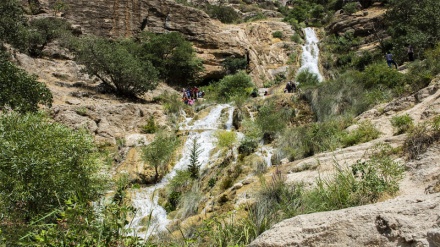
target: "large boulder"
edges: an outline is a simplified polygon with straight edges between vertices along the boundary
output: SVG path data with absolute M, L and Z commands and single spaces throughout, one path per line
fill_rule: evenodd
M 249 245 L 251 247 L 312 246 L 380 246 L 384 247 L 393 246 L 439 246 L 434 244 L 439 242 L 440 208 L 440 193 L 430 195 L 411 196 L 370 205 L 329 212 L 324 212 L 298 216 L 278 223 L 269 230 L 265 232 Z

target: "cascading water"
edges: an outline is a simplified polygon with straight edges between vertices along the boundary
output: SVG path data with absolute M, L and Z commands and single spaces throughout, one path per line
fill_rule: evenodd
M 318 43 L 319 41 L 313 28 L 308 27 L 304 29 L 305 37 L 305 43 L 302 47 L 303 51 L 302 56 L 302 61 L 300 69 L 299 68 L 298 73 L 302 71 L 307 70 L 312 73 L 317 75 L 319 81 L 322 82 L 323 78 L 319 70 L 319 52 Z
M 175 175 L 178 170 L 186 169 L 189 164 L 192 142 L 195 138 L 201 147 L 198 161 L 202 170 L 209 166 L 209 161 L 213 159 L 211 152 L 216 147 L 216 139 L 214 134 L 218 129 L 222 127 L 219 120 L 224 109 L 228 108 L 227 114 L 229 114 L 226 124 L 226 129 L 230 130 L 232 126 L 232 116 L 234 109 L 232 106 L 225 104 L 215 106 L 205 118 L 192 122 L 192 118 L 187 118 L 185 122 L 181 125 L 180 129 L 188 131 L 188 137 L 184 145 L 182 156 L 169 173 L 157 184 L 151 187 L 143 188 L 133 191 L 132 204 L 137 210 L 136 215 L 128 227 L 134 230 L 132 234 L 145 239 L 151 235 L 158 232 L 165 231 L 167 225 L 172 221 L 167 218 L 166 210 L 158 204 L 159 195 L 158 191 L 166 186 Z

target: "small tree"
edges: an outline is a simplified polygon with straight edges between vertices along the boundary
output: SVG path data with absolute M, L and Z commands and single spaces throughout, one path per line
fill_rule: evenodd
M 44 85 L 46 84 L 37 81 L 35 76 L 28 75 L 25 71 L 18 68 L 7 60 L 5 56 L 0 55 L 0 110 L 5 107 L 9 107 L 15 110 L 22 112 L 37 111 L 39 103 L 50 107 L 52 103 L 52 95 L 49 89 Z
M 23 14 L 23 10 L 21 4 L 16 0 L 2 0 L 0 3 L 0 45 L 4 42 L 8 43 L 21 50 L 25 50 L 26 46 L 27 36 L 27 28 L 26 19 Z
M 99 78 L 102 82 L 115 89 L 116 94 L 129 97 L 135 97 L 140 96 L 149 90 L 154 89 L 157 85 L 157 72 L 150 61 L 141 59 L 136 55 L 129 51 L 137 45 L 130 41 L 112 41 L 102 38 L 88 38 L 80 41 L 76 51 L 78 61 L 86 67 L 84 71 Z
M 158 132 L 153 142 L 146 146 L 142 148 L 142 159 L 146 162 L 151 166 L 154 167 L 155 173 L 155 182 L 157 183 L 159 179 L 159 170 L 165 170 L 167 165 L 171 160 L 173 156 L 173 153 L 178 143 L 178 139 L 173 135 L 168 135 L 164 132 Z
M 159 72 L 159 77 L 165 80 L 169 83 L 173 83 L 186 84 L 198 80 L 199 74 L 203 69 L 202 61 L 196 57 L 195 52 L 190 42 L 186 41 L 180 33 L 174 32 L 163 34 L 145 33 L 140 34 L 141 46 L 141 59 L 151 61 L 153 65 Z
M 196 138 L 194 138 L 192 142 L 192 145 L 190 153 L 190 161 L 188 167 L 188 171 L 190 172 L 191 176 L 191 178 L 195 179 L 199 178 L 200 165 L 199 160 L 200 153 L 202 152 L 200 149 L 200 144 L 198 143 Z

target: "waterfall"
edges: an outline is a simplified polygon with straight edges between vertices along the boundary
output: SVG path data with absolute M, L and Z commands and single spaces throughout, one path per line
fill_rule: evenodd
M 229 115 L 226 124 L 227 129 L 231 129 L 232 123 L 232 116 L 234 108 L 226 104 L 223 104 L 215 106 L 205 118 L 195 121 L 191 125 L 192 119 L 188 117 L 185 122 L 181 125 L 180 129 L 189 131 L 188 136 L 183 148 L 182 155 L 173 168 L 159 183 L 154 186 L 133 190 L 132 204 L 137 210 L 136 214 L 131 224 L 127 227 L 135 230 L 132 234 L 145 239 L 155 233 L 166 231 L 166 227 L 172 221 L 167 218 L 166 210 L 158 204 L 159 195 L 158 191 L 164 188 L 176 174 L 178 170 L 182 170 L 186 169 L 189 163 L 193 139 L 195 138 L 201 147 L 199 158 L 200 170 L 206 169 L 209 165 L 209 161 L 213 159 L 211 152 L 216 146 L 215 131 L 219 129 L 220 125 L 220 118 L 224 109 L 228 108 L 227 112 Z
M 313 28 L 308 27 L 304 29 L 305 37 L 305 43 L 302 47 L 303 51 L 302 56 L 301 66 L 299 70 L 298 69 L 298 73 L 302 71 L 307 70 L 312 73 L 317 75 L 319 81 L 322 82 L 323 78 L 319 70 L 319 52 L 318 43 L 319 41 Z

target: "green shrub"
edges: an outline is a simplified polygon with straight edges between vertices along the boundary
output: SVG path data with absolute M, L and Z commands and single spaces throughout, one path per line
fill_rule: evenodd
M 391 120 L 390 120 L 393 127 L 396 128 L 396 134 L 401 134 L 407 132 L 413 125 L 413 119 L 407 114 L 403 115 L 397 116 L 393 116 Z
M 245 70 L 247 67 L 247 62 L 246 58 L 242 58 L 228 57 L 222 63 L 222 65 L 227 74 L 234 74 L 240 70 Z
M 40 56 L 45 46 L 54 40 L 59 38 L 64 37 L 71 35 L 70 30 L 70 24 L 66 20 L 58 18 L 50 17 L 48 18 L 40 18 L 30 21 L 29 34 L 29 48 L 28 48 L 30 56 Z
M 366 88 L 373 88 L 382 85 L 387 87 L 391 89 L 400 86 L 404 85 L 404 75 L 400 73 L 396 70 L 387 68 L 385 63 L 378 63 L 367 66 L 365 70 L 361 75 L 360 79 L 364 84 Z
M 186 41 L 183 35 L 177 32 L 171 32 L 163 34 L 157 34 L 144 32 L 140 34 L 138 38 L 141 42 L 141 47 L 137 54 L 132 52 L 133 56 L 140 56 L 141 61 L 151 61 L 152 65 L 159 71 L 159 78 L 165 80 L 168 84 L 181 85 L 192 83 L 199 80 L 200 72 L 203 72 L 203 65 L 201 60 L 197 58 L 192 45 L 189 41 Z
M 403 147 L 404 152 L 409 160 L 414 159 L 425 152 L 431 145 L 440 139 L 440 116 L 436 116 L 433 120 L 427 123 L 420 124 L 410 129 L 405 140 Z
M 282 31 L 276 31 L 272 33 L 272 37 L 275 38 L 277 38 L 282 39 L 284 36 Z
M 260 128 L 262 134 L 265 141 L 270 142 L 274 139 L 276 134 L 282 132 L 284 128 L 285 128 L 287 124 L 289 119 L 282 115 L 284 111 L 280 110 L 282 109 L 277 108 L 275 104 L 271 102 L 266 102 L 263 106 L 259 108 L 257 116 L 255 120 L 256 125 Z
M 358 11 L 358 3 L 356 2 L 350 2 L 346 4 L 345 4 L 342 9 L 343 9 L 344 13 L 348 15 L 352 15 L 354 13 Z
M 148 134 L 152 134 L 156 132 L 159 128 L 156 124 L 153 116 L 150 116 L 150 117 L 146 125 L 142 126 L 142 130 L 141 128 L 142 133 Z
M 26 51 L 28 44 L 28 38 L 27 21 L 24 15 L 21 3 L 16 0 L 4 0 L 0 2 L 0 46 L 3 46 L 3 42 L 8 43 L 21 50 L 22 51 Z
M 244 138 L 241 142 L 238 148 L 238 152 L 246 156 L 251 154 L 251 153 L 255 152 L 255 151 L 258 146 L 258 142 L 255 140 L 248 138 Z
M 212 18 L 218 19 L 219 20 L 223 23 L 227 23 L 227 24 L 240 22 L 241 21 L 241 17 L 240 16 L 232 7 L 220 5 L 213 5 L 209 4 L 207 5 L 206 6 L 206 11 L 208 15 Z
M 301 37 L 298 33 L 295 33 L 295 34 L 291 36 L 291 41 L 296 42 L 294 43 L 302 44 L 303 41 Z
M 314 86 L 319 84 L 318 76 L 307 69 L 305 70 L 303 70 L 298 73 L 295 79 L 299 84 L 299 86 L 303 88 L 305 87 Z
M 98 167 L 95 158 L 95 149 L 92 138 L 83 131 L 75 131 L 49 120 L 41 115 L 26 114 L 22 116 L 14 113 L 0 116 L 0 148 L 2 155 L 0 155 L 0 196 L 2 203 L 2 213 L 8 216 L 12 216 L 19 221 L 24 220 L 28 223 L 35 216 L 48 213 L 64 204 L 67 200 L 77 197 L 84 201 L 94 199 L 97 194 L 99 180 L 96 175 Z
M 129 97 L 135 97 L 143 95 L 146 91 L 154 89 L 157 85 L 157 73 L 150 61 L 141 60 L 136 56 L 131 53 L 131 47 L 135 44 L 128 41 L 124 42 L 112 41 L 102 38 L 90 38 L 80 40 L 79 46 L 76 50 L 77 59 L 79 63 L 85 65 L 86 72 L 97 77 L 104 83 L 114 89 L 117 94 Z
M 370 121 L 365 121 L 361 123 L 360 123 L 357 129 L 349 133 L 341 139 L 344 146 L 345 147 L 354 145 L 360 143 L 369 142 L 367 141 L 373 140 L 379 137 L 380 133 L 373 125 Z
M 251 79 L 249 75 L 247 75 L 244 71 L 240 71 L 233 75 L 228 75 L 218 82 L 216 86 L 217 93 L 220 100 L 225 101 L 229 101 L 231 98 L 239 96 L 240 97 L 245 97 L 249 95 L 254 86 Z
M 235 144 L 237 140 L 237 137 L 235 132 L 229 131 L 218 131 L 215 134 L 216 139 L 217 137 L 217 145 L 221 148 L 226 148 L 232 150 L 232 149 Z
M 51 108 L 52 102 L 52 95 L 49 89 L 44 85 L 46 84 L 37 81 L 35 76 L 30 76 L 23 70 L 18 68 L 10 62 L 3 56 L 0 55 L 0 110 L 8 107 L 21 112 L 34 112 L 38 110 L 39 104 L 45 105 Z

